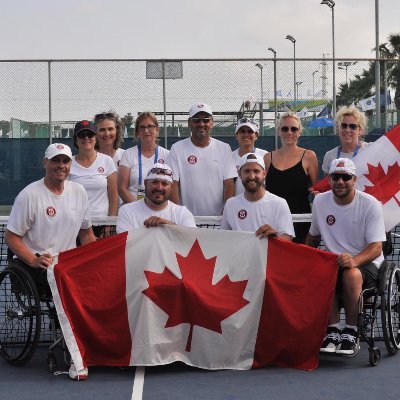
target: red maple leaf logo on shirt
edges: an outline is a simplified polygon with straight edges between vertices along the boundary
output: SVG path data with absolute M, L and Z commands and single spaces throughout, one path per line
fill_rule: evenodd
M 389 166 L 386 174 L 380 162 L 377 167 L 367 163 L 368 169 L 368 174 L 365 174 L 365 176 L 374 186 L 365 186 L 364 192 L 370 194 L 380 201 L 383 205 L 387 202 L 393 197 L 400 207 L 400 202 L 395 196 L 400 190 L 400 167 L 396 161 L 394 164 Z
M 142 292 L 163 310 L 169 317 L 164 328 L 173 327 L 185 323 L 190 323 L 189 335 L 185 351 L 190 351 L 193 331 L 193 326 L 197 325 L 222 334 L 221 322 L 242 308 L 250 302 L 242 297 L 247 284 L 247 280 L 232 282 L 227 274 L 217 284 L 211 284 L 217 256 L 206 260 L 199 243 L 196 239 L 186 258 L 176 252 L 177 259 L 183 279 L 177 278 L 166 266 L 161 274 L 149 271 L 144 271 L 149 285 L 149 287 Z

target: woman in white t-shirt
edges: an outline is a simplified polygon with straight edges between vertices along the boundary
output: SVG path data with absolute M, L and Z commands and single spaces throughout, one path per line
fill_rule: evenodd
M 155 163 L 165 163 L 169 151 L 157 144 L 157 139 L 160 129 L 156 116 L 150 112 L 143 112 L 137 118 L 135 122 L 135 137 L 138 141 L 138 145 L 130 148 L 125 151 L 120 162 L 118 173 L 118 192 L 124 203 L 129 203 L 142 198 L 145 196 L 144 185 L 144 180 L 148 172 Z
M 94 124 L 96 128 L 96 137 L 97 141 L 95 147 L 96 150 L 111 157 L 112 158 L 117 169 L 118 169 L 120 161 L 125 150 L 120 147 L 124 141 L 123 137 L 124 125 L 121 119 L 117 113 L 113 111 L 109 111 L 107 112 L 103 112 L 95 115 L 94 120 Z
M 255 120 L 246 118 L 241 118 L 238 122 L 235 129 L 236 137 L 240 147 L 232 152 L 236 167 L 239 174 L 239 164 L 242 156 L 248 153 L 254 153 L 262 157 L 269 152 L 268 151 L 255 147 L 255 143 L 258 138 L 259 134 L 259 130 L 257 122 Z M 237 195 L 244 192 L 244 188 L 240 176 L 237 178 L 235 178 L 235 195 Z
M 107 112 L 103 112 L 95 115 L 94 120 L 94 124 L 96 128 L 96 137 L 97 141 L 95 147 L 96 150 L 111 157 L 118 171 L 120 161 L 125 150 L 120 147 L 123 142 L 123 138 L 124 124 L 118 114 L 112 110 Z M 119 207 L 123 204 L 122 200 L 119 196 Z
M 363 141 L 363 136 L 365 133 L 367 125 L 367 116 L 357 108 L 354 106 L 344 106 L 339 108 L 335 118 L 337 130 L 340 141 L 340 145 L 329 151 L 325 155 L 323 160 L 322 169 L 326 175 L 328 175 L 331 162 L 335 159 L 342 158 L 346 158 L 351 159 L 356 156 L 359 152 L 364 150 L 369 144 Z
M 97 218 L 104 218 L 108 216 L 116 216 L 118 208 L 117 177 L 117 170 L 111 157 L 107 155 L 100 153 L 95 150 L 96 140 L 96 128 L 92 122 L 84 120 L 79 122 L 75 125 L 74 136 L 74 144 L 79 150 L 78 154 L 73 157 L 69 178 L 68 179 L 79 183 L 83 185 L 88 195 L 91 216 Z M 95 226 L 93 230 L 97 237 L 106 237 L 110 235 L 111 227 L 107 226 Z

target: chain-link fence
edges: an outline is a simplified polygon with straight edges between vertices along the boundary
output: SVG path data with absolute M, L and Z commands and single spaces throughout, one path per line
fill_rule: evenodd
M 65 137 L 71 134 L 74 121 L 81 119 L 89 119 L 102 110 L 114 109 L 122 116 L 130 113 L 134 116 L 141 111 L 148 110 L 159 113 L 162 126 L 165 112 L 168 136 L 187 136 L 187 111 L 191 104 L 201 100 L 210 104 L 215 112 L 216 126 L 215 131 L 216 135 L 233 135 L 233 125 L 239 116 L 246 115 L 262 119 L 263 135 L 274 135 L 275 108 L 278 114 L 288 109 L 298 111 L 305 120 L 305 124 L 321 112 L 326 105 L 332 103 L 333 89 L 332 84 L 335 71 L 337 105 L 359 103 L 371 116 L 375 113 L 374 102 L 370 98 L 375 90 L 373 81 L 366 79 L 364 88 L 357 93 L 347 90 L 350 84 L 368 75 L 373 59 L 344 60 L 320 59 L 171 60 L 160 61 L 132 60 L 99 60 L 85 61 L 75 60 L 53 61 L 0 61 L 0 137 L 25 138 L 49 137 L 49 125 L 53 137 Z M 390 96 L 383 101 L 381 125 L 390 127 L 397 123 L 398 117 L 393 100 L 394 88 L 390 87 L 387 77 L 394 60 L 381 61 L 382 91 L 389 91 Z M 332 134 L 332 130 L 305 129 L 305 135 Z M 377 118 L 371 117 L 369 131 L 375 128 Z M 264 107 L 262 113 L 259 106 L 262 99 Z
M 393 101 L 395 88 L 391 87 L 388 72 L 398 60 L 381 59 L 382 92 L 389 94 L 382 97 L 379 124 L 383 129 L 375 130 L 377 123 L 375 104 L 372 96 L 375 89 L 373 75 L 374 59 L 331 59 L 324 57 L 317 59 L 251 59 L 229 60 L 90 60 L 0 61 L 0 181 L 2 188 L 0 195 L 0 204 L 11 204 L 16 194 L 27 184 L 42 176 L 41 161 L 45 147 L 51 141 L 64 141 L 70 145 L 74 122 L 81 119 L 92 119 L 96 113 L 114 108 L 122 117 L 130 113 L 134 118 L 140 111 L 154 111 L 158 116 L 162 130 L 160 143 L 168 148 L 181 137 L 188 136 L 187 111 L 194 102 L 204 101 L 210 104 L 214 112 L 215 127 L 212 135 L 225 140 L 234 148 L 237 144 L 234 138 L 234 126 L 238 119 L 244 116 L 257 119 L 260 125 L 260 138 L 256 146 L 270 150 L 278 146 L 275 137 L 275 121 L 281 113 L 289 109 L 297 111 L 302 119 L 303 125 L 302 145 L 315 151 L 321 162 L 325 151 L 335 146 L 334 128 L 308 128 L 311 121 L 331 107 L 333 95 L 333 73 L 335 73 L 336 105 L 356 103 L 369 114 L 368 132 L 381 134 L 399 122 L 399 114 Z M 360 80 L 366 83 L 359 90 L 349 90 Z M 124 136 L 132 137 L 133 126 L 128 125 Z M 128 147 L 132 144 L 128 138 L 123 147 Z

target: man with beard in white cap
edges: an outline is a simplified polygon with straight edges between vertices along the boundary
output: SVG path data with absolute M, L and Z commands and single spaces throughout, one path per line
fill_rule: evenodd
M 293 222 L 287 201 L 267 191 L 264 186 L 265 178 L 266 174 L 264 161 L 262 157 L 253 153 L 248 153 L 241 157 L 239 165 L 239 174 L 245 191 L 227 201 L 225 206 L 221 224 L 221 229 L 255 232 L 260 238 L 270 236 L 277 236 L 285 240 L 291 241 L 294 234 Z
M 166 164 L 156 163 L 149 171 L 145 180 L 145 198 L 138 201 L 126 204 L 121 207 L 118 214 L 116 230 L 119 233 L 131 230 L 135 228 L 146 226 L 148 228 L 166 224 L 174 224 L 186 227 L 196 227 L 194 217 L 186 207 L 177 205 L 169 200 L 174 183 L 172 171 L 170 167 Z
M 171 198 L 175 203 L 185 205 L 195 216 L 221 216 L 226 200 L 235 195 L 234 179 L 237 175 L 231 149 L 229 145 L 211 137 L 211 132 L 214 125 L 212 110 L 210 106 L 204 103 L 197 103 L 190 108 L 188 123 L 191 133 L 191 137 L 174 143 L 168 156 L 167 163 L 172 167 L 175 182 Z
M 331 308 L 326 335 L 320 349 L 324 353 L 333 353 L 350 356 L 355 355 L 359 349 L 359 339 L 357 331 L 358 301 L 362 289 L 373 287 L 378 279 L 378 269 L 384 258 L 382 251 L 382 242 L 386 239 L 382 209 L 379 201 L 370 195 L 355 189 L 356 178 L 356 169 L 352 160 L 345 158 L 339 158 L 332 161 L 329 172 L 329 180 L 331 191 L 319 194 L 315 197 L 312 210 L 312 221 L 306 243 L 311 246 L 317 247 L 322 239 L 328 251 L 338 254 L 338 277 L 335 296 Z M 338 296 L 343 300 L 346 319 L 346 323 L 342 331 L 339 317 Z

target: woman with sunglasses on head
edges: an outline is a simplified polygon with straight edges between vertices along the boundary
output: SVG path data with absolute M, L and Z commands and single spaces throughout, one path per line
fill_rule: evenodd
M 80 150 L 73 158 L 69 177 L 68 179 L 79 183 L 83 185 L 88 195 L 91 217 L 102 218 L 109 216 L 116 216 L 118 208 L 117 175 L 117 170 L 111 157 L 96 151 L 95 147 L 96 143 L 96 129 L 93 123 L 85 120 L 79 122 L 75 125 L 74 134 L 74 146 Z M 110 235 L 111 227 L 107 226 L 94 226 L 93 231 L 98 238 L 107 237 Z
M 362 136 L 364 135 L 367 124 L 367 119 L 366 115 L 354 106 L 341 106 L 337 112 L 335 120 L 340 141 L 340 145 L 329 151 L 325 155 L 323 160 L 322 169 L 327 176 L 328 174 L 331 163 L 334 159 L 343 158 L 353 159 L 359 152 L 364 150 L 369 144 L 363 141 Z
M 268 151 L 255 147 L 255 142 L 258 138 L 259 134 L 258 132 L 259 130 L 258 125 L 255 120 L 246 118 L 241 118 L 238 122 L 235 129 L 236 137 L 239 143 L 239 148 L 232 152 L 236 167 L 239 172 L 239 166 L 242 156 L 248 153 L 253 153 L 262 157 L 264 157 L 267 152 Z M 240 177 L 235 179 L 235 195 L 237 195 L 244 192 L 244 188 Z
M 94 122 L 96 129 L 96 137 L 97 141 L 95 147 L 99 152 L 110 156 L 113 160 L 116 167 L 117 168 L 125 150 L 120 147 L 123 142 L 123 135 L 124 125 L 118 114 L 112 110 L 108 112 L 103 112 L 95 115 Z
M 135 137 L 138 141 L 137 145 L 126 150 L 121 159 L 118 171 L 118 188 L 119 194 L 124 203 L 130 203 L 145 197 L 145 190 L 144 181 L 148 172 L 152 167 L 156 163 L 164 164 L 169 151 L 157 144 L 157 140 L 160 128 L 156 116 L 150 112 L 142 112 L 137 118 L 135 122 Z
M 288 204 L 292 214 L 296 214 L 311 213 L 311 208 L 309 198 L 309 187 L 316 183 L 318 179 L 318 163 L 316 155 L 313 151 L 299 147 L 297 144 L 302 131 L 301 121 L 297 114 L 293 112 L 287 112 L 282 115 L 278 124 L 279 135 L 281 142 L 280 148 L 265 155 L 264 159 L 267 174 L 265 188 L 272 193 L 285 199 Z M 292 240 L 298 243 L 304 243 L 309 229 L 310 223 L 294 223 L 295 238 Z

